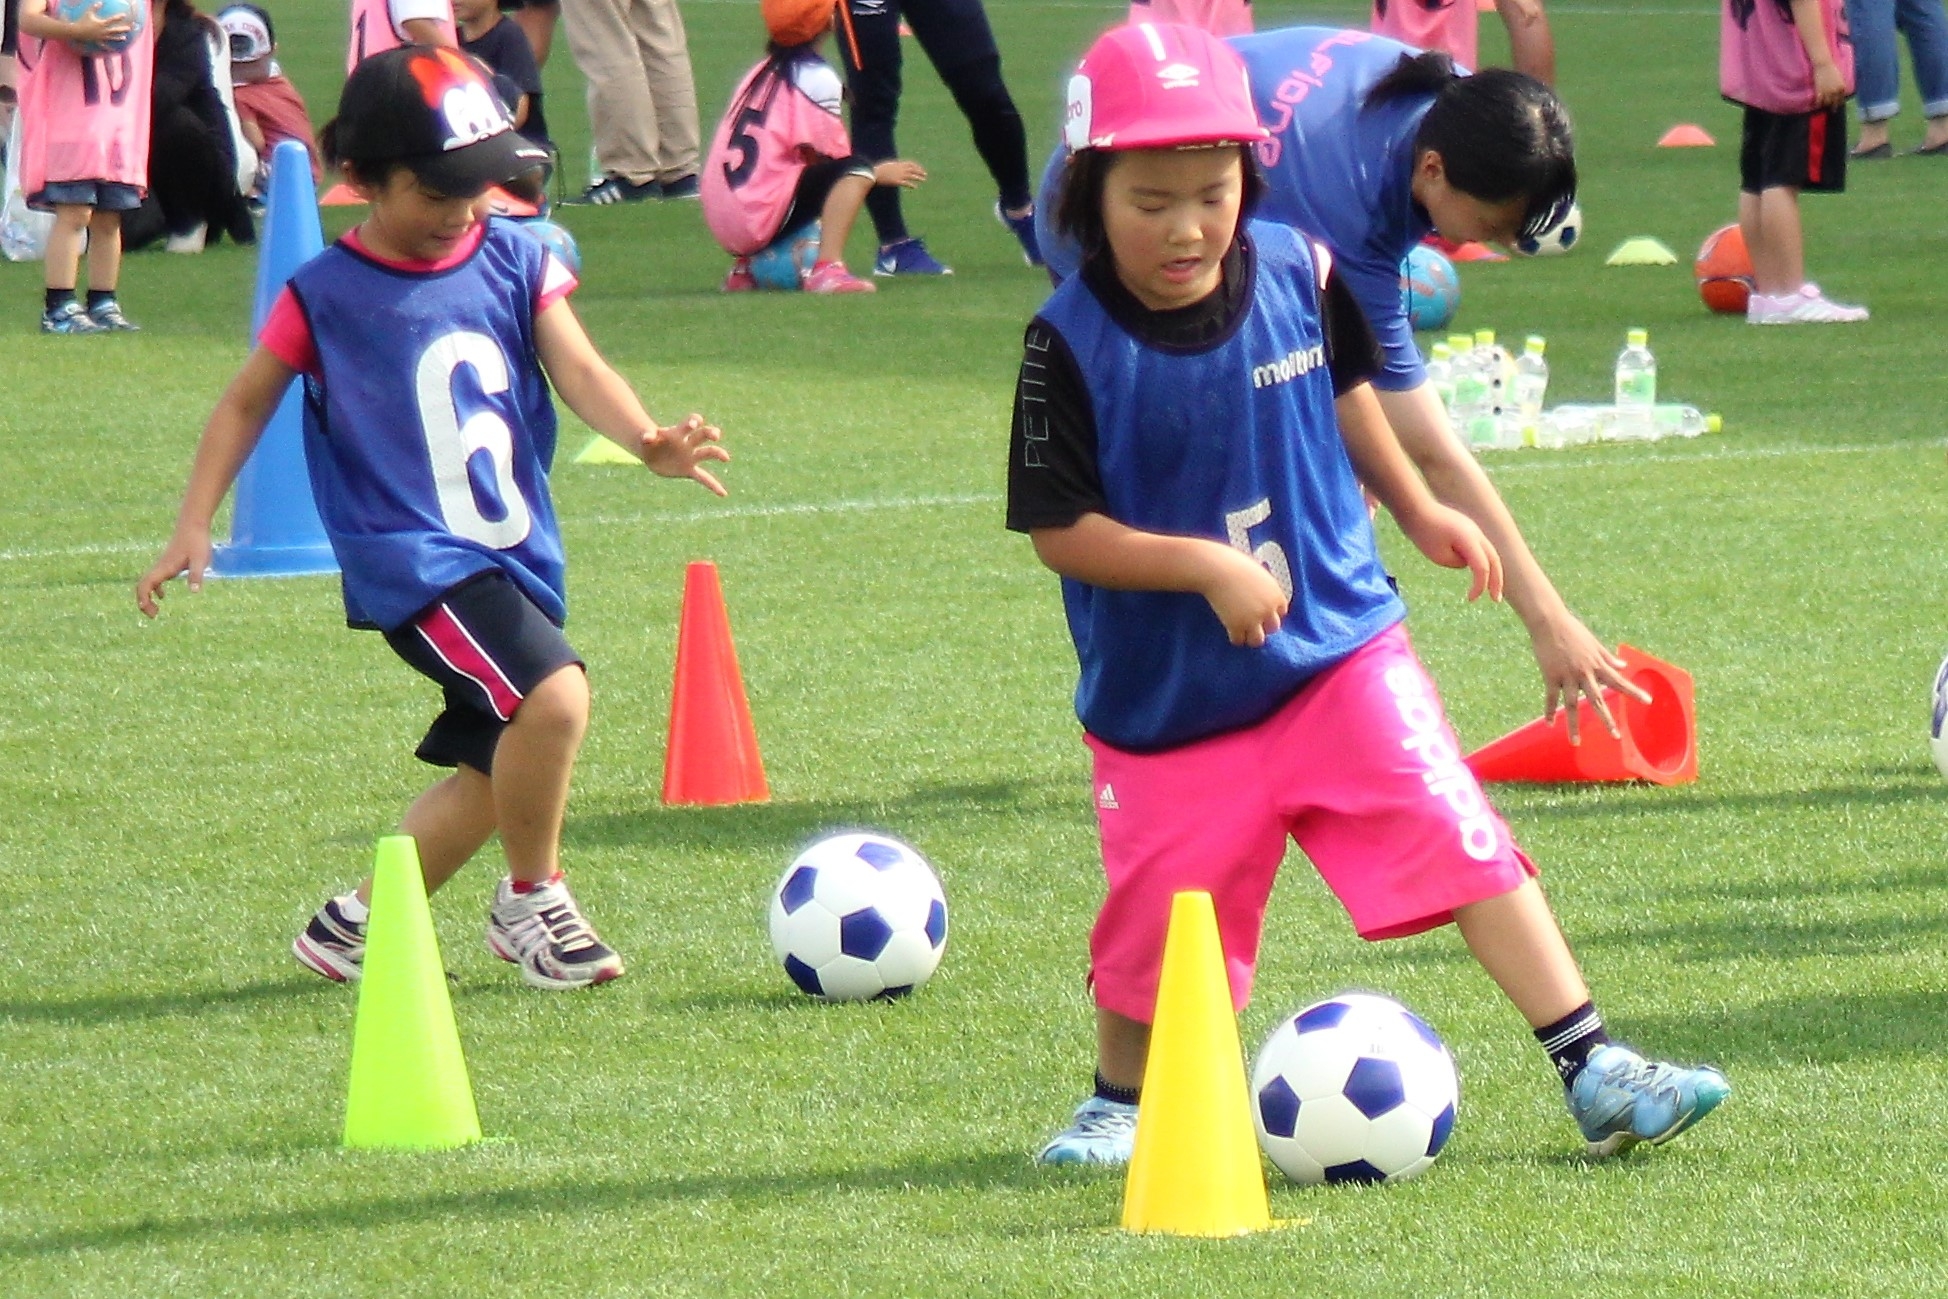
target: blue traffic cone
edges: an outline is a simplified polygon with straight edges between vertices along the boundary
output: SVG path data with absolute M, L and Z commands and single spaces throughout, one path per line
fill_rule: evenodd
M 215 550 L 211 569 L 216 576 L 280 576 L 336 572 L 338 567 L 313 500 L 302 444 L 302 393 L 295 383 L 286 393 L 236 480 L 230 541 Z M 265 232 L 260 245 L 251 337 L 256 339 L 280 291 L 297 268 L 322 250 L 323 240 L 308 154 L 301 142 L 285 140 L 273 150 Z

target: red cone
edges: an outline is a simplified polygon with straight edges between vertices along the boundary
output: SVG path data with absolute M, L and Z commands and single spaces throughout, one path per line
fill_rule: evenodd
M 715 565 L 707 560 L 688 565 L 679 629 L 662 799 L 665 804 L 714 805 L 768 801 L 769 791 L 732 639 L 729 621 Z
M 1622 734 L 1612 739 L 1588 700 L 1578 702 L 1579 745 L 1569 744 L 1566 710 L 1551 721 L 1536 720 L 1468 755 L 1466 763 L 1480 781 L 1570 782 L 1639 780 L 1661 785 L 1688 783 L 1698 779 L 1693 679 L 1688 672 L 1622 644 L 1617 653 L 1627 663 L 1622 675 L 1652 696 L 1648 705 L 1606 688 L 1603 697 Z

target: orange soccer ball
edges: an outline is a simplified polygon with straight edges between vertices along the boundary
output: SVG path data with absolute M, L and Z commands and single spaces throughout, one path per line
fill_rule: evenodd
M 1740 226 L 1734 223 L 1718 229 L 1706 238 L 1696 257 L 1694 268 L 1699 294 L 1704 304 L 1714 312 L 1744 314 L 1754 285 L 1754 270 Z

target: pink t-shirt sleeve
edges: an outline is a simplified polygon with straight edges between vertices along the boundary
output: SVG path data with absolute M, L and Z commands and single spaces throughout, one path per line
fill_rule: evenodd
M 534 304 L 534 313 L 537 317 L 554 304 L 565 299 L 578 287 L 579 281 L 573 272 L 552 251 L 546 255 L 543 279 Z
M 319 373 L 319 360 L 308 323 L 288 284 L 274 302 L 257 341 L 285 364 L 295 371 L 316 377 Z

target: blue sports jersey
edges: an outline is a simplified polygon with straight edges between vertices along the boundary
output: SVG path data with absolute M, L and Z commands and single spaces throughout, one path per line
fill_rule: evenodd
M 1064 579 L 1064 601 L 1081 669 L 1076 695 L 1077 714 L 1090 733 L 1117 747 L 1141 751 L 1168 748 L 1256 722 L 1276 710 L 1316 673 L 1344 658 L 1405 615 L 1377 555 L 1370 521 L 1337 427 L 1312 255 L 1306 241 L 1285 227 L 1255 221 L 1248 228 L 1253 254 L 1248 303 L 1230 334 L 1203 351 L 1179 352 L 1145 347 L 1114 321 L 1079 276 L 1063 283 L 1038 314 L 1066 342 L 1087 387 L 1096 426 L 1098 467 L 1109 517 L 1136 529 L 1225 540 L 1259 559 L 1291 593 L 1290 614 L 1261 648 L 1234 647 L 1206 599 L 1191 593 L 1112 590 Z
M 539 242 L 507 221 L 492 219 L 475 253 L 454 268 L 425 272 L 396 270 L 337 243 L 298 269 L 290 286 L 314 338 L 321 377 L 305 379 L 305 448 L 314 497 L 342 571 L 347 618 L 354 624 L 394 630 L 470 576 L 500 568 L 557 624 L 565 618 L 563 553 L 547 481 L 556 441 L 555 407 L 536 358 L 533 312 L 547 257 Z
M 1319 27 L 1293 27 L 1227 38 L 1247 64 L 1256 111 L 1273 138 L 1255 147 L 1269 188 L 1255 215 L 1295 227 L 1319 238 L 1333 252 L 1335 269 L 1357 299 L 1383 351 L 1385 362 L 1374 386 L 1394 392 L 1425 383 L 1425 371 L 1400 294 L 1401 262 L 1433 228 L 1411 201 L 1413 141 L 1434 97 L 1430 94 L 1408 96 L 1366 109 L 1364 95 L 1413 48 L 1367 32 Z M 1051 226 L 1066 149 L 1058 147 L 1044 172 L 1037 203 L 1037 230 L 1046 262 L 1059 277 L 1073 275 L 1079 259 L 1075 245 Z

